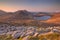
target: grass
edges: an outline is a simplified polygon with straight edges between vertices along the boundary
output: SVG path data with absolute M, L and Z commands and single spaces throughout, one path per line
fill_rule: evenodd
M 11 35 L 0 35 L 0 40 L 16 40 L 18 39 L 14 39 Z
M 29 37 L 28 36 L 29 40 L 60 40 L 60 34 L 55 33 L 51 33 L 53 34 L 42 35 L 34 37 L 30 36 Z M 19 38 L 19 40 L 22 40 L 24 38 Z
M 49 34 L 37 36 L 35 37 L 31 36 L 27 37 L 30 39 L 28 40 L 60 40 L 60 34 L 54 33 L 50 34 Z M 0 40 L 21 40 L 25 37 L 22 38 L 21 36 L 19 39 L 15 39 L 10 35 L 5 36 L 7 35 L 0 35 Z
M 52 33 L 54 34 L 43 35 L 39 36 L 40 40 L 45 40 L 43 39 L 48 40 L 60 40 L 60 34 Z

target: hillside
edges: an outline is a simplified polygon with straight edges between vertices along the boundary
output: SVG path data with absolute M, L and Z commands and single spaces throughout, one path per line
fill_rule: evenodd
M 19 10 L 15 12 L 11 12 L 5 13 L 5 14 L 0 16 L 0 22 L 4 22 L 8 23 L 13 22 L 20 22 L 20 20 L 24 20 L 24 21 L 27 20 L 32 20 L 32 18 L 33 18 L 31 13 L 25 10 Z M 1 14 L 4 12 L 0 13 Z M 21 21 L 21 22 L 22 22 L 23 21 Z
M 13 12 L 7 12 L 0 10 L 0 23 L 6 23 L 15 24 L 13 25 L 17 24 L 21 25 L 19 24 L 23 25 L 21 24 L 30 25 L 36 25 L 43 26 L 41 25 L 46 26 L 48 26 L 54 24 L 52 25 L 56 25 L 56 23 L 60 24 L 60 12 L 58 13 L 53 13 L 41 12 L 36 12 L 38 13 L 34 12 L 30 12 L 26 10 L 20 10 Z M 34 15 L 34 13 L 35 13 L 35 14 Z M 50 23 L 50 24 L 49 25 L 49 23 Z
M 60 12 L 56 13 L 54 13 L 52 17 L 45 22 L 49 23 L 56 23 L 60 24 Z

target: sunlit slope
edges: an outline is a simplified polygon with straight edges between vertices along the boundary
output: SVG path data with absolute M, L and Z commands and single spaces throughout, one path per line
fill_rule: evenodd
M 60 12 L 58 13 L 54 13 L 52 17 L 45 22 L 49 23 L 60 23 Z

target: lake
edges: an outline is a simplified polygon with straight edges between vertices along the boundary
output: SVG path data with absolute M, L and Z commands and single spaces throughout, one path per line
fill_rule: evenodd
M 41 17 L 34 17 L 35 20 L 47 20 L 52 17 L 48 16 L 43 16 Z

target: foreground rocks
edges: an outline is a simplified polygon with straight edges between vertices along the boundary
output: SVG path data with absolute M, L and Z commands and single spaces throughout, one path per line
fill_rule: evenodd
M 22 39 L 23 40 L 29 40 L 29 36 L 27 36 Z
M 23 39 L 27 38 L 25 39 L 27 40 L 28 36 L 32 36 L 35 37 L 39 35 L 44 34 L 51 32 L 60 33 L 60 27 L 54 27 L 42 28 L 34 26 L 1 26 L 0 24 L 0 35 L 12 35 L 13 38 L 26 37 Z

